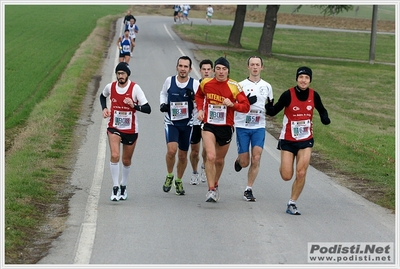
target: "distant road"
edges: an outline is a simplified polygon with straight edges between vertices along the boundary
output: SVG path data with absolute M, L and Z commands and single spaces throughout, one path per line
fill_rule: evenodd
M 371 33 L 371 31 L 363 30 L 351 30 L 347 29 L 329 28 L 319 27 L 305 26 L 295 25 L 277 24 L 275 28 L 288 29 L 311 30 L 320 31 L 331 31 L 342 32 L 367 33 Z M 213 24 L 218 25 L 233 25 L 233 21 L 229 20 L 213 20 Z M 244 25 L 246 26 L 259 27 L 263 27 L 263 23 L 253 22 L 245 22 Z M 206 19 L 194 18 L 190 20 L 192 20 L 194 24 L 207 24 L 205 20 Z M 382 34 L 395 35 L 395 33 L 393 32 L 377 32 L 377 34 Z

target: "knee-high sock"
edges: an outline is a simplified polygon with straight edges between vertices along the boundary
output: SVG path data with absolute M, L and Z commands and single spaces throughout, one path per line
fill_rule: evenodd
M 119 186 L 119 173 L 120 167 L 119 163 L 114 163 L 110 162 L 110 169 L 111 175 L 113 182 L 113 186 Z
M 121 184 L 122 186 L 126 186 L 127 184 L 127 179 L 128 179 L 131 166 L 123 166 L 122 169 L 122 177 Z

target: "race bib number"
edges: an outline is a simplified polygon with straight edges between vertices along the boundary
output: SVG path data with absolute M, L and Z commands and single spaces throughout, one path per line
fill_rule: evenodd
M 292 121 L 291 125 L 291 129 L 292 137 L 296 139 L 297 140 L 304 139 L 308 138 L 311 134 L 311 120 L 305 120 L 303 121 Z
M 115 110 L 114 113 L 113 118 L 113 127 L 114 127 L 120 130 L 128 130 L 132 128 L 132 112 L 130 111 L 119 111 Z
M 227 106 L 223 105 L 213 105 L 209 104 L 208 107 L 208 117 L 207 122 L 210 123 L 220 125 L 224 125 L 226 124 Z
M 128 45 L 123 45 L 123 51 L 125 52 L 129 52 L 130 50 L 130 46 Z
M 188 108 L 188 102 L 171 102 L 170 105 L 170 109 L 171 113 L 170 118 L 171 116 L 171 120 L 179 120 L 186 119 L 189 117 Z
M 248 114 L 246 116 L 245 122 L 245 126 L 256 126 L 260 124 L 261 115 L 262 111 L 260 110 L 250 110 Z

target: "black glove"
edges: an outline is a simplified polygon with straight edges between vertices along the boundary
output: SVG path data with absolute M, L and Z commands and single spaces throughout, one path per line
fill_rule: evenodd
M 266 113 L 268 116 L 269 112 L 271 112 L 273 109 L 273 105 L 274 99 L 270 100 L 268 96 L 267 98 L 267 103 L 265 105 Z
M 321 122 L 325 125 L 329 125 L 331 123 L 330 119 L 327 114 L 325 115 L 321 115 Z
M 167 104 L 164 103 L 160 105 L 160 111 L 163 112 L 169 112 L 170 108 L 171 107 Z
M 193 90 L 188 88 L 186 88 L 186 96 L 190 98 L 192 100 L 196 99 L 195 98 L 195 94 Z
M 141 106 L 136 104 L 134 104 L 133 108 L 138 111 L 141 111 Z
M 250 104 L 251 105 L 257 102 L 257 96 L 256 95 L 252 96 L 250 96 L 250 92 L 247 96 L 247 98 Z

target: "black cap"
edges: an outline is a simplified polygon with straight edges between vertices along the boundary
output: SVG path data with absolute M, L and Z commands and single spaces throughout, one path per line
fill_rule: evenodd
M 300 67 L 297 69 L 296 76 L 296 82 L 297 80 L 299 75 L 304 74 L 308 75 L 310 78 L 310 83 L 312 80 L 312 71 L 309 67 L 303 66 L 304 67 Z
M 214 67 L 219 64 L 224 66 L 228 68 L 229 70 L 230 68 L 229 63 L 227 59 L 223 57 L 221 57 L 217 59 L 214 64 Z
M 123 71 L 127 73 L 129 77 L 131 73 L 129 65 L 125 62 L 121 62 L 116 66 L 115 73 L 117 73 L 119 71 Z

